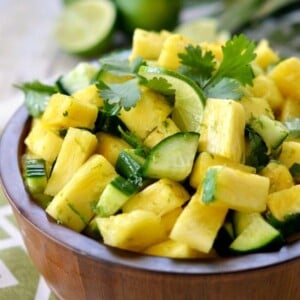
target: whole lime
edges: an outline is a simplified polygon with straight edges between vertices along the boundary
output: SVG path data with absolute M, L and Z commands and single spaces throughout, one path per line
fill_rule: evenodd
M 174 28 L 178 23 L 179 15 L 181 7 L 181 0 L 115 0 L 116 5 L 119 10 L 122 28 L 131 34 L 135 28 L 141 28 L 147 30 L 153 30 L 158 31 L 162 29 L 170 30 Z

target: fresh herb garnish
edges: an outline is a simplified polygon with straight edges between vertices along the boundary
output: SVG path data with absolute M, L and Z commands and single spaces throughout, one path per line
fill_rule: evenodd
M 204 53 L 200 47 L 190 45 L 186 47 L 186 53 L 180 53 L 179 56 L 182 66 L 179 71 L 192 79 L 199 84 L 207 97 L 238 99 L 242 96 L 240 87 L 249 84 L 251 85 L 254 77 L 254 74 L 251 67 L 251 63 L 255 57 L 255 46 L 254 42 L 250 41 L 242 34 L 241 35 L 235 36 L 222 47 L 223 57 L 219 67 L 216 70 L 216 59 L 210 50 Z
M 129 110 L 136 105 L 137 101 L 141 98 L 141 92 L 138 85 L 138 80 L 139 79 L 135 78 L 122 83 L 107 84 L 102 81 L 98 81 L 96 84 L 100 92 L 99 92 L 104 101 L 104 106 L 103 110 L 107 113 L 111 115 L 117 115 L 123 107 L 125 110 Z
M 50 97 L 53 94 L 59 92 L 59 90 L 56 85 L 52 86 L 44 84 L 38 81 L 31 81 L 33 82 L 28 82 L 18 85 L 16 85 L 16 87 L 22 90 L 25 94 L 25 105 L 29 113 L 32 117 L 40 117 L 43 113 L 44 112 Z

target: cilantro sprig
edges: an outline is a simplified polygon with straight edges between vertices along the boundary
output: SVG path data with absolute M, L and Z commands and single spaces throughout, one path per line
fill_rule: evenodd
M 239 99 L 242 95 L 240 87 L 248 84 L 251 85 L 254 75 L 251 67 L 251 63 L 255 58 L 255 43 L 247 39 L 245 35 L 241 34 L 242 35 L 235 36 L 230 40 L 228 40 L 222 48 L 223 58 L 218 69 L 216 66 L 216 59 L 211 51 L 204 52 L 200 46 L 196 46 L 190 45 L 186 47 L 186 53 L 180 53 L 179 56 L 182 65 L 178 71 L 195 80 L 203 90 L 207 97 Z

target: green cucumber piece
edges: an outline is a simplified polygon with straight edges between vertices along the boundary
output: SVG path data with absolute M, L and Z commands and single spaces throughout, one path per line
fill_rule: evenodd
M 121 176 L 118 176 L 112 180 L 105 188 L 101 195 L 96 207 L 96 213 L 101 217 L 108 217 L 116 213 L 125 203 L 129 198 L 140 189 L 128 180 Z
M 288 129 L 282 122 L 272 119 L 269 117 L 265 115 L 260 115 L 251 119 L 249 122 L 249 126 L 262 138 L 266 145 L 268 149 L 268 152 L 271 153 L 272 151 L 276 151 L 289 134 L 289 130 Z
M 25 164 L 25 180 L 27 188 L 31 195 L 38 194 L 43 192 L 47 184 L 47 178 L 45 162 L 43 159 L 26 159 Z
M 239 216 L 239 222 L 246 222 L 238 225 L 240 229 L 244 226 L 245 227 L 237 237 L 232 242 L 228 248 L 234 252 L 243 253 L 258 252 L 256 251 L 263 249 L 269 249 L 276 248 L 282 245 L 283 239 L 280 231 L 272 226 L 265 220 L 261 214 L 257 213 L 251 215 L 250 217 L 248 213 L 239 213 L 244 214 L 244 218 L 248 220 L 244 220 L 242 215 Z
M 195 132 L 179 132 L 164 139 L 152 148 L 142 168 L 142 173 L 144 177 L 153 178 L 155 179 L 166 178 L 177 181 L 182 181 L 189 175 L 192 169 L 195 156 L 197 151 L 199 140 L 199 134 Z

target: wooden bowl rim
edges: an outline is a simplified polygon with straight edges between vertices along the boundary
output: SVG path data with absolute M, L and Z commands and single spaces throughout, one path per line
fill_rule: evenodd
M 27 192 L 24 186 L 20 170 L 20 158 L 22 153 L 24 136 L 30 119 L 26 108 L 23 104 L 12 117 L 6 126 L 2 134 L 0 142 L 0 182 L 11 206 L 14 210 L 14 212 L 20 214 L 24 219 L 27 222 L 43 235 L 56 242 L 59 246 L 67 248 L 74 252 L 78 255 L 85 256 L 100 263 L 118 265 L 125 267 L 154 272 L 173 273 L 184 275 L 201 275 L 229 273 L 252 270 L 265 267 L 269 267 L 295 259 L 299 259 L 300 253 L 300 241 L 284 246 L 278 251 L 274 252 L 251 254 L 235 257 L 212 259 L 207 260 L 195 259 L 172 259 L 134 253 L 128 251 L 112 248 L 81 234 L 79 234 L 50 220 L 43 209 L 34 203 Z

